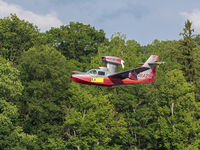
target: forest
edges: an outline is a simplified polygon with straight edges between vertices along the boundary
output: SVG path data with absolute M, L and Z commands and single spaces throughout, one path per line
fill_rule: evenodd
M 181 31 L 179 40 L 173 40 L 161 41 L 156 39 L 151 43 L 144 46 L 133 40 L 126 39 L 126 35 L 122 33 L 115 33 L 108 39 L 103 29 L 97 30 L 95 27 L 78 22 L 71 22 L 58 28 L 52 28 L 46 32 L 41 32 L 36 25 L 20 19 L 16 15 L 12 14 L 10 16 L 0 19 L 0 150 L 36 150 L 40 149 L 57 150 L 152 150 L 200 150 L 200 144 L 200 35 L 195 35 L 192 26 L 192 22 L 186 20 Z M 105 87 L 79 84 L 71 81 L 71 74 L 72 70 L 86 71 L 93 68 L 107 65 L 101 61 L 101 57 L 106 55 L 120 57 L 125 61 L 125 70 L 131 69 L 141 66 L 137 63 L 144 62 L 151 55 L 159 55 L 159 61 L 164 61 L 165 64 L 156 69 L 156 76 L 154 82 L 145 84 L 139 84 Z M 120 66 L 117 71 L 123 70 Z

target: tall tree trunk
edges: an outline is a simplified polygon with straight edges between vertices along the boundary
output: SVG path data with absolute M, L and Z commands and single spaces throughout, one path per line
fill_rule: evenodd
M 173 101 L 170 107 L 171 107 L 171 114 L 173 117 L 174 111 L 174 103 Z
M 78 145 L 77 148 L 77 150 L 80 150 L 80 145 Z

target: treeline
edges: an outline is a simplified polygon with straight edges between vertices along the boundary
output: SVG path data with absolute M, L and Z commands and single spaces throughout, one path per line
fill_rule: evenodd
M 136 41 L 132 40 L 127 40 L 123 34 L 116 33 L 109 40 L 105 36 L 105 32 L 85 24 L 71 22 L 67 25 L 56 28 L 52 28 L 44 33 L 40 31 L 35 25 L 20 19 L 15 15 L 0 19 L 0 137 L 0 149 L 4 150 L 9 149 L 26 149 L 30 150 L 41 149 L 45 149 L 98 150 L 108 149 L 111 150 L 137 150 L 141 149 L 170 150 L 174 149 L 189 150 L 200 150 L 200 36 L 193 34 L 192 23 L 187 20 L 184 28 L 180 36 L 180 40 L 174 41 L 163 41 L 155 40 L 150 44 L 143 46 Z M 78 84 L 71 81 L 71 70 L 77 70 L 84 71 L 104 65 L 101 61 L 101 56 L 106 55 L 121 57 L 125 62 L 125 69 L 129 69 L 137 67 L 139 62 L 143 62 L 152 54 L 158 55 L 160 61 L 164 61 L 167 63 L 157 69 L 156 77 L 154 83 L 119 86 L 115 86 L 111 88 L 85 85 Z M 117 71 L 123 71 L 119 67 Z

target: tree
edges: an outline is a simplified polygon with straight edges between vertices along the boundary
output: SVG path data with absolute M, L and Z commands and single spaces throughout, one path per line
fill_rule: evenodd
M 37 148 L 37 136 L 24 133 L 22 127 L 18 126 L 19 122 L 19 115 L 18 110 L 15 104 L 19 104 L 19 97 L 22 93 L 23 87 L 19 79 L 19 71 L 15 68 L 13 67 L 11 63 L 4 59 L 0 56 L 0 149 L 33 149 Z
M 97 51 L 99 45 L 107 41 L 105 34 L 103 30 L 99 30 L 99 31 L 89 25 L 85 25 L 81 23 L 78 23 L 70 22 L 70 24 L 65 26 L 61 26 L 60 28 L 51 28 L 51 30 L 47 31 L 46 34 L 47 43 L 52 43 L 55 48 L 59 51 L 68 59 L 75 59 L 82 63 L 90 63 L 90 60 L 92 56 L 96 55 Z
M 19 78 L 19 72 L 16 68 L 15 69 L 11 63 L 0 56 L 0 97 L 6 100 L 10 101 L 15 102 L 16 98 L 17 97 L 21 95 L 23 88 L 23 87 Z
M 17 58 L 21 55 L 23 51 L 27 51 L 30 48 L 37 43 L 38 45 L 42 40 L 39 39 L 41 38 L 40 35 L 38 28 L 32 24 L 23 20 L 21 20 L 15 15 L 10 14 L 12 16 L 1 19 L 0 20 L 0 54 L 5 58 L 13 62 L 16 62 Z
M 24 133 L 22 127 L 18 126 L 17 123 L 17 122 L 19 115 L 17 107 L 10 102 L 8 102 L 2 99 L 0 99 L 0 149 L 34 149 L 38 148 L 37 143 L 37 136 L 35 135 L 31 135 Z
M 154 149 L 158 149 L 162 148 L 167 149 L 198 149 L 198 145 L 200 142 L 200 137 L 198 133 L 199 125 L 199 121 L 195 117 L 195 111 L 197 111 L 198 104 L 195 101 L 194 86 L 186 81 L 183 74 L 180 70 L 172 70 L 166 74 L 165 78 L 157 91 L 155 91 L 155 97 L 154 108 L 157 113 L 157 123 L 155 132 L 154 136 L 156 140 Z
M 117 87 L 116 89 L 112 89 L 115 91 L 113 95 L 112 101 L 115 106 L 118 113 L 123 114 L 125 120 L 127 124 L 127 130 L 129 131 L 127 135 L 128 141 L 124 147 L 124 149 L 129 146 L 129 149 L 153 149 L 153 146 L 150 144 L 153 143 L 152 139 L 153 135 L 153 131 L 152 122 L 154 122 L 154 118 L 155 113 L 151 106 L 152 106 L 151 103 L 153 103 L 153 99 L 151 99 L 152 92 L 154 92 L 154 90 L 152 84 L 142 85 L 138 85 L 131 85 L 125 88 L 121 87 Z
M 122 117 L 119 116 L 115 111 L 113 106 L 108 100 L 108 95 L 104 95 L 99 90 L 99 94 L 97 95 L 90 93 L 90 90 L 86 90 L 93 87 L 81 86 L 73 82 L 69 91 L 70 95 L 68 105 L 67 103 L 68 112 L 65 119 L 64 128 L 64 132 L 65 138 L 68 142 L 68 148 L 71 149 L 78 149 L 76 150 L 85 149 L 119 149 L 122 145 L 122 144 L 126 142 L 126 125 Z
M 47 143 L 43 142 L 47 140 L 48 136 L 51 140 L 51 136 L 55 138 L 60 135 L 62 123 L 63 123 L 66 112 L 66 108 L 65 107 L 66 103 L 67 91 L 69 84 L 71 68 L 72 64 L 69 64 L 64 56 L 59 52 L 52 47 L 46 45 L 42 45 L 39 47 L 34 47 L 27 51 L 23 53 L 20 59 L 19 67 L 21 72 L 21 76 L 22 82 L 25 88 L 23 94 L 22 100 L 20 108 L 22 112 L 23 124 L 25 131 L 32 134 L 36 134 L 41 137 L 40 141 L 41 147 L 46 148 Z
M 179 62 L 182 66 L 182 69 L 187 81 L 191 81 L 195 83 L 197 77 L 198 77 L 200 69 L 199 65 L 199 61 L 200 61 L 199 57 L 197 57 L 197 55 L 199 56 L 200 52 L 200 48 L 197 44 L 193 38 L 193 35 L 194 29 L 191 28 L 192 24 L 193 23 L 188 20 L 185 22 L 185 26 L 184 30 L 183 28 L 184 32 L 179 34 L 183 36 L 183 40 L 180 40 L 179 43 L 179 51 L 177 57 L 177 58 Z

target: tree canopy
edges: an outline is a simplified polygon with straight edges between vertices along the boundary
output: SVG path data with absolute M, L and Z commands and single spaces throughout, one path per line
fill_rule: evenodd
M 137 41 L 126 39 L 126 35 L 122 33 L 115 33 L 108 40 L 103 29 L 97 30 L 95 27 L 78 22 L 71 22 L 67 25 L 64 25 L 57 28 L 52 28 L 45 32 L 40 32 L 37 26 L 23 20 L 12 14 L 11 16 L 0 19 L 0 149 L 66 149 L 79 150 L 83 149 L 92 150 L 107 149 L 112 150 L 137 150 L 141 149 L 148 150 L 166 150 L 177 149 L 196 150 L 200 149 L 200 134 L 199 130 L 200 126 L 200 60 L 199 56 L 200 52 L 199 39 L 200 35 L 193 35 L 192 22 L 187 20 L 180 36 L 180 40 L 170 41 L 160 41 L 157 39 L 145 46 L 141 45 Z M 116 56 L 122 58 L 125 62 L 125 68 L 126 70 L 138 67 L 138 63 L 143 62 L 152 54 L 159 56 L 159 61 L 165 61 L 167 64 L 160 66 L 157 70 L 154 83 L 107 87 L 102 87 L 78 84 L 71 81 L 71 71 L 74 70 L 86 71 L 90 69 L 105 65 L 100 59 L 102 55 Z M 123 71 L 119 66 L 118 71 Z

